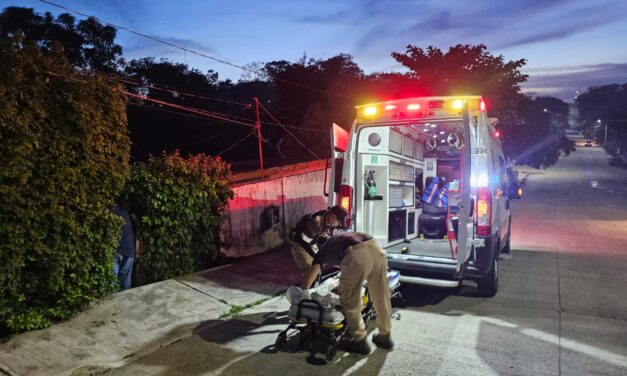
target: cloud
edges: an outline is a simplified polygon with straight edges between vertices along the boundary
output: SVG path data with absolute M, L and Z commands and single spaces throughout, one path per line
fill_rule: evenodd
M 555 12 L 548 12 L 526 22 L 517 24 L 508 29 L 504 29 L 505 33 L 502 41 L 496 44 L 496 48 L 507 48 L 562 39 L 589 31 L 597 28 L 606 26 L 621 18 L 626 18 L 622 12 L 618 12 L 612 7 L 607 7 L 594 5 L 575 8 L 561 9 L 556 9 Z
M 459 43 L 483 43 L 492 48 L 503 49 L 546 42 L 566 38 L 606 26 L 618 20 L 627 18 L 627 3 L 604 0 L 592 2 L 585 0 L 495 0 L 463 4 L 446 0 L 435 2 L 390 2 L 370 3 L 350 13 L 353 19 L 360 19 L 361 23 L 352 23 L 362 32 L 357 36 L 356 53 L 372 52 L 377 48 L 395 46 L 401 40 L 403 45 L 425 43 L 435 45 L 451 45 Z M 374 15 L 368 18 L 367 13 Z
M 310 15 L 299 18 L 300 22 L 308 23 L 321 24 L 329 24 L 343 21 L 350 18 L 350 9 L 344 9 L 331 14 L 321 15 Z
M 585 90 L 592 86 L 598 86 L 618 83 L 622 84 L 627 82 L 627 63 L 601 63 L 603 64 L 541 68 L 537 68 L 533 70 L 528 70 L 529 78 L 523 87 L 524 91 L 530 93 L 534 92 L 554 95 L 566 99 L 572 100 L 576 90 Z
M 183 54 L 184 51 L 175 47 L 160 43 L 149 39 L 141 38 L 137 43 L 124 48 L 125 57 L 136 58 L 140 57 L 159 56 L 177 54 Z M 161 36 L 157 35 L 151 35 L 151 37 L 192 50 L 204 53 L 216 53 L 215 48 L 191 39 Z

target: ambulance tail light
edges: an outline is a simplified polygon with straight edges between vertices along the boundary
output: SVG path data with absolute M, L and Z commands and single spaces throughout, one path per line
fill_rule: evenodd
M 488 236 L 491 232 L 492 199 L 490 191 L 488 187 L 482 187 L 478 189 L 477 196 L 476 213 L 477 231 L 477 235 Z
M 352 207 L 353 191 L 353 187 L 349 185 L 342 185 L 340 192 L 340 205 L 348 212 L 348 216 L 346 219 L 346 226 L 348 227 L 352 226 L 351 215 Z

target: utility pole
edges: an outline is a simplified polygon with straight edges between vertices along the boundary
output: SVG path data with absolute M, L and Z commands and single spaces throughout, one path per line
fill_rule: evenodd
M 258 140 L 259 154 L 261 174 L 261 178 L 264 179 L 264 166 L 263 162 L 262 143 L 261 127 L 260 118 L 259 105 L 259 101 L 257 97 L 254 97 L 253 100 L 255 105 L 256 119 L 255 125 L 257 129 L 257 136 Z
M 605 132 L 604 143 L 604 147 L 607 143 L 608 135 L 608 125 L 606 121 L 605 126 Z

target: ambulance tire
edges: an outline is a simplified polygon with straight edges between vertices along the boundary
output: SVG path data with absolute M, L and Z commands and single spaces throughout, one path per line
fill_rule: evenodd
M 510 254 L 511 252 L 511 215 L 510 218 L 508 228 L 508 236 L 507 241 L 505 245 L 501 251 L 501 253 L 506 254 Z
M 480 297 L 491 297 L 495 296 L 498 290 L 498 274 L 499 270 L 498 265 L 498 258 L 495 258 L 492 266 L 488 272 L 482 277 L 477 281 L 478 290 Z
M 501 249 L 501 253 L 506 254 L 510 254 L 511 250 L 511 236 L 512 235 L 508 234 L 508 238 L 506 243 L 502 250 Z

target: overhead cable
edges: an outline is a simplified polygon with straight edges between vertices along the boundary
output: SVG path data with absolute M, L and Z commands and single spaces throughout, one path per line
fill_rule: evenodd
M 128 96 L 155 103 L 175 108 L 194 113 L 206 116 L 206 117 L 218 119 L 228 122 L 241 125 L 247 126 L 255 129 L 254 125 L 231 119 L 222 116 L 215 113 L 203 110 L 196 109 L 155 99 L 144 96 L 137 94 L 124 91 L 122 92 Z
M 293 138 L 309 153 L 317 159 L 322 159 L 317 155 L 308 147 L 286 127 L 273 116 L 262 104 L 258 104 L 266 113 L 269 116 L 280 126 Z
M 209 55 L 186 47 L 175 44 L 153 36 L 136 31 L 132 29 L 105 21 L 98 18 L 53 2 L 45 0 L 38 0 L 41 2 L 85 17 L 92 18 L 103 24 L 119 29 L 124 30 L 131 33 L 154 41 L 166 45 L 221 63 L 248 72 L 256 74 L 263 74 L 261 71 L 236 64 Z M 339 94 L 324 90 L 317 89 L 303 84 L 275 77 L 274 80 L 313 91 L 334 96 L 340 98 L 352 101 L 352 98 Z

